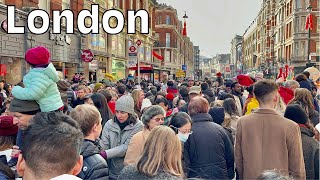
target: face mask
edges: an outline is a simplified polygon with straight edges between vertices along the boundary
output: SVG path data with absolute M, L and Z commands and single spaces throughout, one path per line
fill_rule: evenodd
M 188 140 L 189 134 L 184 134 L 180 132 L 178 132 L 178 139 L 179 137 L 180 141 L 185 142 Z

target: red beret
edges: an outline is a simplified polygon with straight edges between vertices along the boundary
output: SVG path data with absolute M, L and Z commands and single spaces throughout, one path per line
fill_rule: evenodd
M 16 135 L 18 131 L 18 127 L 13 122 L 13 116 L 0 116 L 0 136 L 9 136 Z
M 173 100 L 175 98 L 173 93 L 169 93 L 166 95 L 166 99 L 169 100 Z
M 222 76 L 221 72 L 220 72 L 216 73 L 216 75 L 217 77 L 221 77 Z
M 40 46 L 29 49 L 26 53 L 25 56 L 26 63 L 27 62 L 32 66 L 38 67 L 41 66 L 48 65 L 50 60 L 50 54 L 48 50 L 44 47 L 43 46 Z
M 244 86 L 248 86 L 248 87 L 253 84 L 254 84 L 254 81 L 248 76 L 241 74 L 237 76 L 237 79 L 240 85 Z

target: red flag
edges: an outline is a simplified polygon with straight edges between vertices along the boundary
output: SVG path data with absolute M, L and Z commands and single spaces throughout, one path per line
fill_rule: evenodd
M 187 35 L 186 25 L 186 21 L 184 21 L 184 25 L 182 35 L 185 36 Z
M 163 61 L 164 57 L 163 59 L 163 56 L 159 55 L 157 52 L 153 51 L 152 52 L 153 56 L 154 56 L 161 61 Z
M 311 29 L 312 31 L 313 25 L 312 14 L 309 14 L 306 18 L 306 23 L 305 28 L 306 30 Z

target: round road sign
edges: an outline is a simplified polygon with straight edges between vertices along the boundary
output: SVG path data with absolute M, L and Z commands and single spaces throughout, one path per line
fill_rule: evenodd
M 129 48 L 130 52 L 135 52 L 136 51 L 136 47 L 134 46 L 132 46 Z

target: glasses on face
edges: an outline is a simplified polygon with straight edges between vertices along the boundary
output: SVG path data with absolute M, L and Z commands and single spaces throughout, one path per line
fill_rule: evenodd
M 171 125 L 170 127 L 176 132 L 177 135 L 179 131 L 180 133 L 185 134 L 189 134 L 189 135 L 193 133 L 194 132 L 189 129 L 185 129 L 177 128 Z
M 161 118 L 155 118 L 153 119 L 157 122 L 164 121 L 165 118 L 163 117 Z
M 189 134 L 189 135 L 193 133 L 193 131 L 185 129 L 179 129 L 178 127 L 178 131 L 182 133 L 183 134 Z

